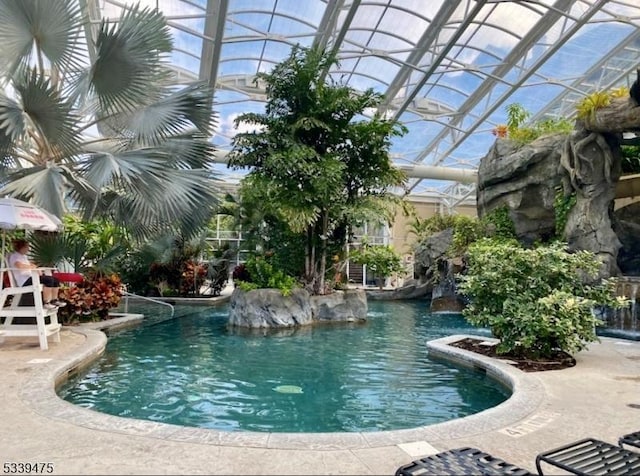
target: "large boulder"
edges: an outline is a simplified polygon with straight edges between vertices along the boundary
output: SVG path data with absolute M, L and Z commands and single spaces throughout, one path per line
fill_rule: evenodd
M 344 322 L 365 321 L 367 317 L 367 298 L 365 290 L 355 290 L 337 291 L 331 294 L 325 295 L 311 296 L 310 300 L 313 318 L 316 321 Z
M 232 294 L 229 306 L 229 325 L 251 328 L 271 328 L 301 326 L 311 324 L 313 319 L 309 293 L 302 289 L 294 289 L 289 296 L 283 296 L 279 289 L 259 289 L 246 291 L 236 288 Z
M 416 244 L 414 254 L 415 258 L 414 271 L 416 277 L 422 281 L 431 280 L 434 271 L 440 261 L 447 258 L 447 253 L 453 241 L 454 231 L 452 227 L 447 229 L 433 234 L 420 242 Z
M 531 243 L 538 241 L 545 241 L 555 234 L 555 217 L 554 204 L 556 189 L 562 184 L 559 169 L 561 152 L 567 137 L 566 133 L 541 137 L 524 147 L 506 139 L 498 139 L 480 163 L 478 173 L 477 200 L 478 212 L 480 217 L 495 209 L 507 207 L 518 237 L 522 242 Z

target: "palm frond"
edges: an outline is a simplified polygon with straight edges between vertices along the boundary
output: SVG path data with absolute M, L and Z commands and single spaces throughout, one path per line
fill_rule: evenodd
M 0 71 L 11 77 L 19 67 L 37 63 L 39 58 L 33 58 L 34 50 L 37 56 L 39 50 L 50 66 L 59 69 L 75 69 L 81 67 L 87 55 L 82 40 L 82 16 L 78 3 L 65 0 L 0 0 L 0 45 Z
M 202 169 L 182 169 L 169 166 L 171 159 L 164 149 L 147 148 L 130 151 L 96 154 L 86 157 L 82 167 L 82 175 L 97 188 L 109 188 L 109 200 L 100 202 L 101 213 L 113 213 L 115 221 L 121 224 L 126 223 L 131 225 L 134 217 L 137 222 L 138 229 L 137 234 L 155 230 L 157 224 L 163 223 L 167 226 L 182 227 L 193 229 L 204 226 L 212 215 L 214 206 L 218 203 L 218 195 L 209 171 Z
M 172 47 L 171 35 L 165 19 L 161 12 L 147 7 L 136 6 L 125 9 L 119 21 L 115 24 L 103 19 L 96 43 L 97 56 L 91 70 L 91 80 L 93 89 L 103 110 L 113 112 L 132 111 L 158 97 L 169 75 L 168 70 L 163 62 L 163 54 L 170 52 Z
M 26 128 L 33 125 L 50 150 L 40 150 L 46 160 L 54 159 L 65 153 L 76 152 L 79 142 L 76 132 L 79 120 L 72 111 L 72 105 L 54 88 L 49 79 L 39 74 L 34 69 L 24 69 L 24 75 L 17 80 L 14 85 L 21 102 L 21 110 L 16 109 L 5 101 L 6 107 L 0 108 L 1 114 L 0 119 L 5 119 L 2 124 L 13 125 L 12 137 L 18 134 L 24 136 L 26 132 Z M 21 112 L 28 118 L 30 124 L 18 116 Z
M 119 184 L 124 185 L 137 180 L 142 174 L 161 173 L 164 168 L 164 161 L 165 157 L 155 151 L 142 151 L 138 150 L 120 152 L 116 151 L 91 154 L 81 163 L 82 173 L 83 177 L 97 189 L 114 184 Z
M 17 198 L 29 201 L 59 217 L 63 216 L 66 210 L 66 206 L 64 202 L 65 194 L 60 192 L 67 189 L 67 181 L 65 177 L 65 169 L 60 166 L 53 165 L 51 166 L 36 166 L 19 170 L 8 175 L 8 182 L 0 191 L 3 194 L 8 194 Z
M 13 99 L 7 96 L 4 92 L 0 91 L 0 129 L 7 138 L 10 143 L 13 143 L 25 135 L 27 127 L 23 110 L 21 105 Z
M 204 136 L 198 132 L 192 132 L 170 138 L 162 144 L 163 148 L 171 158 L 171 163 L 178 168 L 191 168 L 195 169 L 204 168 L 210 165 L 214 149 L 207 136 Z
M 213 116 L 211 111 L 212 99 L 210 90 L 203 84 L 196 84 L 171 93 L 157 101 L 139 108 L 131 114 L 123 114 L 118 118 L 122 126 L 124 135 L 132 138 L 138 143 L 143 145 L 154 146 L 172 136 L 183 134 L 195 128 L 203 135 L 208 136 L 211 132 L 213 124 Z

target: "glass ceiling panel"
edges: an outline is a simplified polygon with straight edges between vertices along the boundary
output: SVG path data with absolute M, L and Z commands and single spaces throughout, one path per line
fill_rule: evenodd
M 259 59 L 240 58 L 242 59 L 230 59 L 221 61 L 218 69 L 220 77 L 240 75 L 244 75 L 251 76 L 255 75 L 258 70 L 258 67 L 260 63 Z
M 389 96 L 386 108 L 406 123 L 408 134 L 392 141 L 393 158 L 399 163 L 410 161 L 474 169 L 495 139 L 490 130 L 506 120 L 505 106 L 516 101 L 536 115 L 572 114 L 577 100 L 596 89 L 627 84 L 634 79 L 640 55 L 640 0 L 578 0 L 571 2 L 544 0 L 483 1 L 479 0 L 335 0 L 229 0 L 223 32 L 215 33 L 215 18 L 206 19 L 207 1 L 214 7 L 223 0 L 142 0 L 141 5 L 160 8 L 169 18 L 176 51 L 170 56 L 178 71 L 188 71 L 195 79 L 200 72 L 199 57 L 212 45 L 222 45 L 213 55 L 219 78 L 214 107 L 219 114 L 219 126 L 212 143 L 221 148 L 228 148 L 235 131 L 232 120 L 243 112 L 263 112 L 265 103 L 256 100 L 261 92 L 241 77 L 253 77 L 257 71 L 267 71 L 288 55 L 292 44 L 336 46 L 342 64 L 331 72 L 332 77 L 360 90 L 370 87 Z M 459 193 L 453 183 L 430 180 L 414 180 L 414 191 L 440 190 L 444 198 Z M 134 0 L 96 0 L 103 16 L 118 18 L 121 4 L 134 5 Z M 436 29 L 433 24 L 435 17 L 443 20 Z M 206 39 L 204 31 L 214 32 Z M 211 64 L 201 69 L 211 71 Z M 183 82 L 189 73 L 178 78 Z
M 305 21 L 310 21 L 313 23 L 317 24 L 322 16 L 326 8 L 326 2 L 319 0 L 278 0 L 277 2 L 276 11 L 285 14 L 290 15 Z

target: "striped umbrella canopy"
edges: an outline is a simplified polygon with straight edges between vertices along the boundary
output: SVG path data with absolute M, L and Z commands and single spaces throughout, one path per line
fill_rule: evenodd
M 13 230 L 18 229 L 48 231 L 57 231 L 62 225 L 61 220 L 57 217 L 37 206 L 14 198 L 0 198 L 0 229 L 2 229 L 2 247 L 0 251 L 3 255 L 5 251 L 5 240 L 6 230 Z

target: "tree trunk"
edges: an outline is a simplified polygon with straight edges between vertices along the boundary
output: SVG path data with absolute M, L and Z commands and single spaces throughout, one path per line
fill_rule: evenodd
M 307 231 L 307 237 L 305 249 L 305 280 L 310 282 L 312 278 L 313 272 L 312 249 L 313 245 L 312 239 L 313 235 L 312 228 L 308 226 Z
M 636 105 L 634 100 L 629 97 L 623 97 L 621 98 L 613 98 L 608 106 L 596 109 L 591 116 L 582 121 L 585 129 L 592 132 L 607 133 L 619 133 L 640 130 L 640 106 Z
M 321 245 L 321 253 L 319 275 L 319 294 L 325 294 L 325 276 L 326 270 L 328 230 L 329 212 L 325 210 L 322 215 Z

